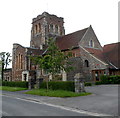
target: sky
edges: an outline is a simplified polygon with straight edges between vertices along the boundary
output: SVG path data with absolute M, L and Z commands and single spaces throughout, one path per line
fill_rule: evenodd
M 58 17 L 62 17 L 64 18 L 64 22 L 65 32 L 66 34 L 70 33 L 83 29 L 92 25 L 93 28 L 102 46 L 106 44 L 118 42 L 118 1 L 116 0 L 1 0 L 0 3 L 0 52 L 8 52 L 12 53 L 12 52 L 13 43 L 18 43 L 24 46 L 29 47 L 30 45 L 30 38 L 31 26 L 32 19 L 45 11 L 51 13 L 49 14 L 54 14 L 58 16 Z

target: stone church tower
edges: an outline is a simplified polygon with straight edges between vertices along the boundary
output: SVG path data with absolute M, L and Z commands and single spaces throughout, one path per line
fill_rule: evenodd
M 30 47 L 38 48 L 42 49 L 45 44 L 46 46 L 47 39 L 51 37 L 54 37 L 61 36 L 65 35 L 64 24 L 63 18 L 61 17 L 57 17 L 56 15 L 52 15 L 46 12 L 44 12 L 40 15 L 38 15 L 35 19 L 34 17 L 32 21 L 31 36 Z

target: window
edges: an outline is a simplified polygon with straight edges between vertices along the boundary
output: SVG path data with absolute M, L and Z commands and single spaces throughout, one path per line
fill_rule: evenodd
M 39 34 L 41 31 L 41 24 L 39 22 Z
M 34 29 L 34 33 L 37 34 L 37 25 L 35 25 Z
M 85 67 L 89 67 L 89 63 L 88 60 L 85 60 Z
M 58 33 L 58 27 L 59 26 L 55 25 L 55 33 Z
M 89 42 L 89 46 L 92 47 L 94 47 L 94 43 L 93 40 L 90 40 Z
M 50 32 L 54 33 L 53 32 L 53 24 L 50 24 Z

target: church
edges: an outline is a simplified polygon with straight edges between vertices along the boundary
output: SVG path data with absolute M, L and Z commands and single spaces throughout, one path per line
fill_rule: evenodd
M 74 70 L 70 72 L 67 73 L 63 71 L 59 74 L 59 78 L 61 78 L 61 81 L 73 81 L 76 73 L 81 73 L 84 77 L 86 82 L 87 81 L 91 82 L 99 81 L 101 75 L 120 75 L 120 66 L 118 62 L 120 62 L 118 52 L 120 43 L 118 43 L 108 44 L 102 47 L 91 25 L 86 28 L 80 30 L 69 34 L 65 35 L 64 20 L 63 18 L 46 12 L 43 12 L 42 14 L 32 19 L 31 38 L 30 43 L 30 47 L 25 47 L 19 44 L 15 43 L 13 44 L 12 57 L 12 62 L 11 79 L 8 80 L 6 76 L 4 76 L 4 79 L 8 81 L 27 81 L 31 78 L 37 80 L 35 79 L 40 78 L 40 70 L 38 66 L 33 64 L 31 60 L 28 55 L 34 56 L 35 55 L 42 55 L 46 53 L 47 45 L 47 40 L 51 37 L 55 39 L 56 43 L 56 44 L 61 51 L 67 53 L 65 52 L 71 51 L 73 56 L 71 59 Z M 52 80 L 52 77 L 49 77 L 49 80 Z M 44 75 L 46 74 L 43 71 Z

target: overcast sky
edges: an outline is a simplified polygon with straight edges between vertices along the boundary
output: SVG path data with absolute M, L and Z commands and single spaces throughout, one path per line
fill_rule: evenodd
M 1 0 L 0 3 L 0 52 L 4 51 L 11 52 L 12 52 L 12 49 L 13 43 L 18 43 L 24 46 L 29 47 L 30 43 L 30 35 L 32 18 L 36 17 L 37 15 L 41 14 L 45 11 L 51 13 L 49 14 L 54 14 L 58 16 L 58 17 L 62 17 L 64 18 L 64 22 L 65 30 L 66 34 L 71 33 L 75 31 L 83 29 L 92 25 L 93 28 L 102 46 L 105 44 L 113 43 L 118 41 L 118 0 Z

